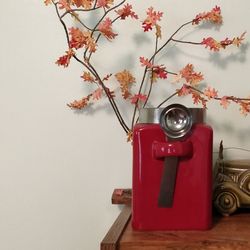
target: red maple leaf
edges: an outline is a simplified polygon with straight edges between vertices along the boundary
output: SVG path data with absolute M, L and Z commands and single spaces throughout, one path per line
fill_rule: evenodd
M 165 67 L 161 66 L 156 66 L 153 70 L 153 71 L 157 76 L 158 78 L 165 79 L 167 78 L 167 72 Z
M 133 10 L 132 12 L 132 5 L 131 5 L 127 3 L 127 4 L 123 6 L 123 8 L 116 11 L 116 12 L 121 18 L 122 19 L 124 20 L 125 18 L 130 16 L 131 18 L 138 19 L 138 14 L 137 16 Z
M 115 0 L 97 0 L 97 7 L 98 7 L 110 8 L 110 5 L 112 5 L 114 1 Z
M 146 22 L 143 22 L 142 26 L 144 30 L 144 32 L 146 32 L 150 30 L 152 30 L 152 23 L 148 22 L 144 21 Z
M 214 98 L 218 97 L 218 91 L 217 91 L 213 88 L 209 87 L 205 89 L 204 94 L 204 95 L 208 97 L 208 99 Z
M 209 21 L 216 24 L 220 24 L 222 23 L 221 8 L 217 6 L 215 6 L 211 11 L 207 12 L 199 13 L 193 20 L 193 24 L 198 24 L 202 21 Z
M 149 68 L 152 68 L 153 66 L 153 64 L 149 61 L 150 60 L 146 58 L 146 59 L 143 57 L 138 58 L 140 59 L 141 65 L 141 66 L 145 66 Z
M 230 101 L 229 101 L 227 96 L 223 96 L 220 101 L 220 105 L 225 109 L 227 108 L 230 103 Z
M 101 33 L 108 39 L 113 39 L 118 35 L 114 33 L 112 29 L 112 23 L 111 19 L 107 17 L 106 19 L 99 24 L 98 28 Z
M 103 93 L 103 89 L 101 88 L 99 88 L 95 90 L 92 94 L 92 96 L 93 100 L 97 100 L 101 99 Z
M 73 50 L 70 49 L 69 51 L 66 51 L 66 54 L 60 57 L 59 58 L 56 62 L 57 65 L 60 66 L 68 67 L 71 58 L 74 54 Z
M 140 94 L 137 94 L 133 95 L 130 99 L 132 104 L 136 104 L 140 101 L 145 102 L 147 100 L 147 96 L 145 95 Z

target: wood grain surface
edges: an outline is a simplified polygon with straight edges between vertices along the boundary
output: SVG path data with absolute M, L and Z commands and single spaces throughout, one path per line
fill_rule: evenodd
M 177 250 L 201 250 L 205 249 L 214 250 L 239 250 L 245 250 L 250 249 L 250 214 L 246 212 L 227 217 L 216 217 L 214 220 L 214 224 L 212 229 L 208 231 L 171 231 L 163 232 L 157 231 L 153 232 L 149 231 L 144 232 L 132 230 L 131 222 L 129 222 L 119 242 L 119 247 L 116 249 L 123 250 L 164 250 L 168 249 Z
M 123 231 L 124 231 L 129 220 L 131 216 L 131 207 L 129 206 L 124 206 L 120 214 L 108 232 L 104 238 L 101 243 L 101 250 L 117 250 L 118 248 L 119 240 L 122 235 Z

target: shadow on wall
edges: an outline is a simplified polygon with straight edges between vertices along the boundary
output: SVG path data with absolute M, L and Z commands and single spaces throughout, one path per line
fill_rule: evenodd
M 235 139 L 243 143 L 241 144 L 247 143 L 245 142 L 250 142 L 250 127 L 246 128 L 240 128 L 240 129 L 234 126 L 231 122 L 227 121 L 219 121 L 219 122 L 211 118 L 211 116 L 207 118 L 207 123 L 212 125 L 215 131 L 219 132 L 218 133 L 222 132 L 220 133 L 226 134 L 229 138 L 231 137 L 235 137 Z

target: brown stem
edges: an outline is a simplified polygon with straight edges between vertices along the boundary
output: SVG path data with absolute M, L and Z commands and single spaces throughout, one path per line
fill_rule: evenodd
M 97 23 L 93 29 L 92 34 L 92 36 L 94 32 L 97 31 L 97 28 L 99 25 L 107 15 L 107 14 L 120 6 L 127 1 L 125 0 L 123 0 L 123 1 L 109 9 L 108 9 Z
M 101 36 L 101 33 L 99 33 L 95 41 L 95 43 L 97 43 Z M 90 52 L 88 57 L 87 60 L 89 61 L 93 53 L 94 52 Z M 88 49 L 87 47 L 84 53 L 84 57 L 86 60 L 86 55 L 88 51 Z M 119 19 L 121 17 L 119 16 L 113 20 L 112 23 L 113 23 Z
M 64 12 L 61 16 L 61 18 L 62 18 L 68 14 L 72 13 L 73 12 L 87 12 L 97 10 L 101 8 L 99 7 L 94 7 L 90 9 L 71 9 Z
M 147 98 L 143 106 L 143 108 L 145 107 L 148 101 L 152 91 L 153 81 L 153 75 L 154 73 L 152 68 L 150 82 L 150 87 L 148 93 Z M 156 34 L 155 47 L 155 52 L 157 51 L 158 45 L 158 37 Z M 152 59 L 152 63 L 154 66 L 155 57 Z
M 153 54 L 149 60 L 151 63 L 153 59 L 154 57 L 155 59 L 155 57 L 160 51 L 166 47 L 166 46 L 172 39 L 181 29 L 187 25 L 191 24 L 194 21 L 191 21 L 187 22 L 181 25 L 169 38 L 157 51 Z M 139 94 L 140 94 L 145 80 L 146 72 L 147 74 L 147 69 L 148 69 L 146 65 L 144 72 L 140 86 L 138 93 Z M 137 105 L 135 105 L 132 119 L 132 123 L 131 127 L 133 128 L 135 120 L 135 117 L 137 109 Z
M 85 63 L 81 60 L 75 55 L 73 55 L 73 58 L 80 63 L 92 73 L 98 80 L 105 93 L 106 94 L 114 112 L 116 115 L 120 124 L 126 133 L 126 135 L 129 131 L 129 129 L 128 127 L 124 121 L 114 100 L 112 96 L 111 96 L 103 82 L 95 69 L 92 65 L 88 64 Z M 60 16 L 57 6 L 57 5 L 58 4 L 53 2 L 56 10 L 57 15 L 61 23 L 62 24 L 66 35 L 68 46 L 69 48 L 69 36 L 66 25 Z
M 182 43 L 187 44 L 198 45 L 202 45 L 202 43 L 200 42 L 195 42 L 185 41 L 179 40 L 172 38 L 171 40 L 174 42 Z
M 180 92 L 178 91 L 177 91 L 168 97 L 157 106 L 157 108 L 161 107 L 162 105 L 175 96 Z
M 121 125 L 126 133 L 130 132 L 129 131 L 129 129 L 124 120 L 116 104 L 114 99 L 110 93 L 108 91 L 105 85 L 97 72 L 93 66 L 89 63 L 90 68 L 92 69 L 96 78 L 98 79 L 99 83 L 103 89 L 108 98 L 111 105 Z
M 227 100 L 236 101 L 236 102 L 239 101 L 250 101 L 250 98 L 240 98 L 233 96 L 227 96 L 226 100 L 227 98 Z M 188 86 L 189 88 L 193 90 L 198 92 L 199 93 L 203 95 L 205 95 L 204 92 L 194 87 L 190 86 Z M 222 100 L 222 97 L 214 97 L 210 99 L 218 100 Z

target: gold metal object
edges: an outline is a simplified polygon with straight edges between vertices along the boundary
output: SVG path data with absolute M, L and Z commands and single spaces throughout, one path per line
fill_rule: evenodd
M 239 208 L 250 208 L 250 159 L 240 160 L 223 160 L 223 147 L 221 142 L 220 149 L 219 158 L 216 163 L 216 172 L 214 189 L 213 196 L 213 202 L 215 207 L 222 215 L 227 216 L 235 212 Z

